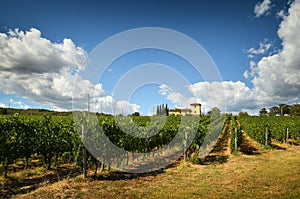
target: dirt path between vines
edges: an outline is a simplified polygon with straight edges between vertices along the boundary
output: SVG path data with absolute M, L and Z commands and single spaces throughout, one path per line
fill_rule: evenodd
M 242 142 L 240 146 L 240 147 L 239 151 L 247 155 L 251 155 L 260 154 L 259 149 L 260 148 L 258 143 L 257 143 L 248 136 L 245 131 L 242 130 L 241 132 L 242 134 Z M 240 127 L 240 123 L 237 119 L 235 122 L 236 122 L 239 127 Z
M 211 162 L 215 162 L 220 163 L 227 162 L 229 157 L 231 153 L 230 149 L 230 145 L 231 127 L 232 121 L 230 120 L 228 120 L 225 125 L 223 130 L 215 145 L 209 154 L 205 157 L 204 162 L 207 164 Z

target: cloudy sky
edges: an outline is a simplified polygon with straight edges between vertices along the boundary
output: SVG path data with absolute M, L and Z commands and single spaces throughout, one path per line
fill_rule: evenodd
M 205 113 L 215 105 L 227 112 L 247 111 L 252 114 L 257 114 L 259 109 L 283 103 L 290 104 L 299 102 L 300 94 L 300 8 L 300 0 L 289 1 L 281 0 L 246 0 L 210 1 L 206 0 L 194 1 L 96 1 L 25 1 L 1 1 L 0 14 L 0 107 L 31 108 L 45 108 L 55 110 L 69 110 L 86 107 L 87 94 L 91 94 L 91 101 L 94 111 L 120 114 L 126 114 L 138 111 L 145 115 L 151 113 L 155 104 L 166 103 L 171 107 L 187 107 L 189 103 L 201 103 Z M 183 34 L 197 42 L 207 53 L 217 68 L 220 79 L 214 80 L 202 76 L 193 69 L 193 65 L 183 58 L 161 50 L 153 49 L 146 49 L 122 55 L 111 63 L 101 75 L 90 69 L 90 58 L 98 45 L 117 34 L 132 29 L 144 27 L 157 27 L 169 29 Z M 158 78 L 171 80 L 176 75 L 185 77 L 182 81 L 173 85 Z M 131 79 L 136 80 L 137 87 L 129 89 Z M 177 47 L 182 45 L 172 38 L 169 40 Z M 94 76 L 98 76 L 98 81 L 94 81 Z M 125 43 L 119 43 L 121 48 Z M 137 67 L 142 73 L 137 73 Z

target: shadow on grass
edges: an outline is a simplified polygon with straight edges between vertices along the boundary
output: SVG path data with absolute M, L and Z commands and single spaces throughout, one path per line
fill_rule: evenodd
M 164 173 L 166 169 L 177 167 L 183 159 L 183 156 L 180 156 L 176 161 L 171 164 L 160 169 L 154 170 L 149 172 L 137 173 L 133 172 L 137 170 L 134 169 L 142 169 L 146 170 L 150 168 L 152 168 L 153 164 L 154 163 L 142 165 L 137 166 L 136 168 L 131 170 L 131 172 L 113 171 L 112 171 L 105 173 L 106 172 L 96 175 L 98 176 L 92 176 L 92 179 L 97 180 L 107 180 L 112 181 L 123 180 L 127 180 L 139 178 L 143 177 L 154 176 Z M 151 165 L 151 167 L 147 167 L 150 165 Z M 158 165 L 158 169 L 160 165 Z M 138 170 L 141 171 L 143 170 Z
M 244 154 L 249 155 L 257 155 L 261 154 L 256 147 L 251 144 L 250 142 L 246 141 L 242 143 L 240 147 L 240 151 Z
M 220 155 L 209 155 L 205 157 L 203 163 L 201 163 L 202 165 L 217 164 L 222 164 L 228 162 L 229 157 L 228 156 Z
M 151 176 L 155 176 L 159 174 L 164 173 L 164 171 L 165 170 L 161 169 L 160 170 L 148 172 L 149 173 L 129 173 L 117 171 L 112 171 L 105 173 L 101 173 L 101 174 L 96 176 L 92 176 L 92 179 L 97 180 L 105 180 L 110 181 L 127 180 L 134 179 L 138 178 Z
M 76 168 L 66 168 L 62 167 L 57 170 L 48 171 L 49 173 L 37 175 L 30 176 L 23 179 L 19 179 L 11 177 L 8 177 L 7 181 L 1 184 L 0 187 L 0 198 L 10 198 L 14 195 L 21 194 L 25 194 L 30 192 L 42 186 L 43 186 L 57 182 L 60 180 L 74 177 L 80 174 L 80 170 Z
M 270 143 L 270 147 L 274 148 L 272 149 L 281 150 L 286 150 L 286 148 L 278 145 L 274 143 Z
M 289 140 L 287 143 L 290 145 L 300 146 L 299 145 L 299 143 L 297 141 L 293 140 Z
M 258 149 L 250 138 L 247 137 L 245 132 L 243 130 L 242 133 L 242 142 L 240 146 L 240 152 L 244 153 L 242 154 L 251 155 L 258 155 L 262 154 L 258 151 Z

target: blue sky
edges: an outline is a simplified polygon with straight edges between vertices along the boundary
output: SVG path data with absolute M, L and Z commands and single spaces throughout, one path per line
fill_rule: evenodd
M 231 112 L 247 111 L 254 114 L 262 107 L 268 107 L 282 103 L 298 103 L 300 90 L 298 81 L 300 65 L 297 56 L 292 52 L 298 52 L 299 48 L 296 36 L 290 33 L 300 30 L 296 21 L 299 1 L 265 0 L 258 1 L 254 0 L 242 1 L 238 0 L 220 1 L 110 1 L 1 1 L 0 16 L 0 33 L 5 36 L 0 37 L 1 54 L 0 59 L 1 78 L 0 97 L 0 105 L 4 107 L 39 108 L 46 108 L 58 110 L 71 110 L 72 87 L 75 80 L 81 82 L 90 77 L 79 77 L 79 80 L 70 74 L 71 68 L 81 64 L 78 57 L 89 53 L 100 43 L 114 35 L 130 29 L 146 27 L 159 27 L 171 29 L 183 33 L 198 42 L 207 52 L 215 63 L 220 73 L 223 82 L 213 84 L 207 82 L 193 71 L 189 63 L 175 55 L 157 50 L 144 50 L 140 52 L 133 52 L 121 57 L 113 63 L 98 83 L 98 92 L 94 97 L 100 99 L 101 104 L 95 98 L 99 112 L 99 105 L 103 112 L 112 112 L 113 87 L 123 74 L 138 65 L 155 62 L 165 64 L 173 68 L 186 77 L 190 85 L 185 85 L 194 96 L 184 96 L 187 102 L 197 101 L 203 105 L 205 112 L 222 101 L 221 96 L 211 96 L 221 99 L 214 104 L 205 96 L 209 95 L 203 87 L 210 88 L 211 94 L 221 83 L 225 90 L 227 100 L 226 111 Z M 146 85 L 137 89 L 130 99 L 117 102 L 117 111 L 139 111 L 144 114 L 149 114 L 155 104 L 168 103 L 170 107 L 179 106 L 187 106 L 175 100 L 171 92 L 166 94 L 163 85 Z M 83 103 L 85 94 L 81 93 L 74 97 L 79 103 Z M 96 86 L 95 81 L 85 84 L 86 92 Z M 278 61 L 277 56 L 281 60 L 290 59 L 292 63 Z M 47 51 L 52 48 L 58 50 L 56 54 L 51 51 Z M 46 56 L 45 59 L 35 58 L 35 56 Z M 29 33 L 34 33 L 31 38 Z M 278 68 L 284 71 L 278 72 Z

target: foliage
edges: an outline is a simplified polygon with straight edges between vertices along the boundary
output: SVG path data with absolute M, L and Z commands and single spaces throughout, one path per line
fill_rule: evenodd
M 274 106 L 269 109 L 269 116 L 280 116 L 289 115 L 296 116 L 300 116 L 300 104 L 286 105 L 288 104 L 279 104 L 278 106 Z
M 239 112 L 238 116 L 249 116 L 248 112 Z
M 140 113 L 139 112 L 135 112 L 131 115 L 134 116 L 140 116 Z
M 234 152 L 235 150 L 235 140 L 237 137 L 237 147 L 239 148 L 242 142 L 242 132 L 241 132 L 242 130 L 240 126 L 239 126 L 237 122 L 237 118 L 235 117 L 231 117 L 233 118 L 229 118 L 232 120 L 231 131 L 231 136 L 230 140 L 231 138 L 230 144 L 231 152 Z
M 266 128 L 268 128 L 269 134 L 270 132 L 269 138 L 274 139 L 280 141 L 284 141 L 285 139 L 292 139 L 299 140 L 300 138 L 300 118 L 298 117 L 261 117 L 255 116 L 249 117 L 251 116 L 247 117 L 238 117 L 239 122 L 240 122 L 242 127 L 247 133 L 251 138 L 257 141 L 262 144 L 265 144 L 266 140 L 265 139 Z M 287 138 L 287 131 L 289 132 L 288 135 L 289 137 Z
M 259 115 L 262 116 L 267 116 L 268 112 L 266 109 L 267 108 L 263 108 L 259 111 Z
M 300 104 L 293 104 L 295 105 L 291 106 L 290 111 L 290 113 L 294 116 L 300 116 Z
M 82 167 L 82 137 L 81 126 L 76 126 L 71 116 L 22 116 L 16 114 L 14 115 L 0 116 L 0 164 L 3 165 L 5 177 L 7 170 L 12 163 L 19 159 L 26 160 L 26 165 L 30 164 L 31 156 L 36 156 L 44 163 L 45 167 L 49 169 L 54 165 L 57 167 L 60 163 L 65 162 L 71 163 L 76 162 L 78 166 Z M 178 116 L 130 116 L 126 117 L 122 116 L 115 117 L 111 116 L 99 115 L 95 121 L 88 121 L 87 136 L 83 142 L 93 143 L 94 140 L 99 139 L 100 127 L 107 138 L 118 147 L 127 151 L 144 153 L 154 151 L 165 146 L 171 142 L 175 135 L 179 133 L 179 137 L 186 135 L 189 140 L 189 133 L 192 129 L 196 129 L 196 133 L 195 138 L 188 150 L 188 154 L 197 153 L 204 140 L 205 135 L 209 136 L 211 143 L 213 140 L 214 128 L 223 123 L 221 120 L 212 124 L 213 129 L 207 132 L 210 121 L 209 117 L 191 117 L 181 126 L 182 117 Z M 103 140 L 101 145 L 93 146 L 96 151 L 100 151 L 104 154 L 114 154 L 114 151 L 108 151 Z M 91 167 L 98 164 L 101 159 L 95 159 L 88 151 L 88 166 Z M 138 133 L 144 138 L 135 137 L 127 133 L 131 131 L 137 132 L 137 127 L 142 127 Z M 146 135 L 150 132 L 157 132 L 149 137 Z M 181 148 L 185 147 L 185 143 L 181 143 Z M 165 123 L 160 122 L 164 117 Z M 84 117 L 78 120 L 83 122 Z
M 78 145 L 79 138 L 75 143 L 77 132 L 76 135 L 70 117 L 65 118 L 64 122 L 61 118 L 53 117 L 54 118 L 41 116 L 35 117 L 23 117 L 16 114 L 12 116 L 0 117 L 0 143 L 1 147 L 0 152 L 0 162 L 4 167 L 4 176 L 6 176 L 6 172 L 10 164 L 20 158 L 24 158 L 26 162 L 26 166 L 28 166 L 28 162 L 31 156 L 36 154 L 42 157 L 40 161 L 44 162 L 48 169 L 50 169 L 53 162 L 53 158 L 55 157 L 55 163 L 58 167 L 58 161 L 64 153 L 68 152 L 73 155 L 74 146 Z
M 156 111 L 156 115 L 159 116 L 168 116 L 169 114 L 169 109 L 167 104 L 160 104 L 162 105 L 157 105 Z
M 213 107 L 209 112 L 208 110 L 208 115 L 212 117 L 216 117 L 220 115 L 221 114 L 221 110 L 217 107 Z

